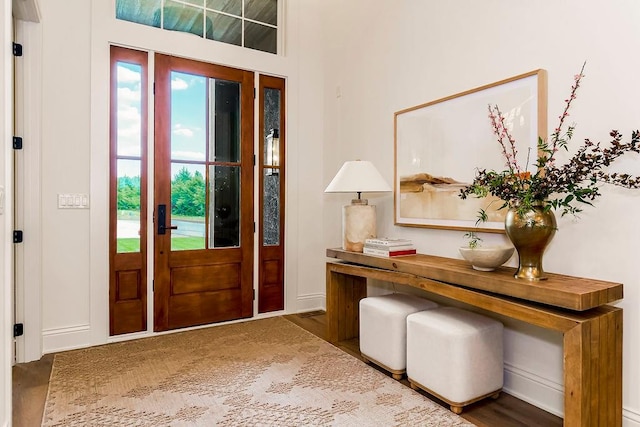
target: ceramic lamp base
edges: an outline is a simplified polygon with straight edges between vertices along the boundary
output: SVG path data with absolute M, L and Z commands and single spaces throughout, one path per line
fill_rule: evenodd
M 376 211 L 375 206 L 367 204 L 367 200 L 353 200 L 351 205 L 343 207 L 342 225 L 343 233 L 343 242 L 342 249 L 355 252 L 363 252 L 365 239 L 376 237 Z

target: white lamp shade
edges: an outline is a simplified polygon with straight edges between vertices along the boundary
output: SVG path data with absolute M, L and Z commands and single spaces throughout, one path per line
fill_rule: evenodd
M 326 193 L 349 192 L 390 192 L 392 189 L 372 163 L 368 161 L 357 160 L 355 161 L 346 161 L 325 190 Z

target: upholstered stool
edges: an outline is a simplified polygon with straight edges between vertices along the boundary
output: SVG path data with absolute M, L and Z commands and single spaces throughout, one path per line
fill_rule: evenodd
M 413 389 L 422 389 L 449 404 L 452 411 L 457 414 L 461 413 L 464 406 L 490 396 L 497 398 L 503 385 L 503 325 L 498 321 L 476 313 L 452 307 L 443 307 L 412 314 L 407 317 L 407 376 Z
M 406 319 L 407 315 L 423 310 L 432 309 L 439 306 L 435 303 L 423 298 L 406 294 L 395 293 L 387 295 L 364 298 L 360 300 L 359 311 L 359 320 L 360 350 L 362 355 L 366 360 L 376 364 L 392 374 L 393 378 L 399 380 L 406 370 Z

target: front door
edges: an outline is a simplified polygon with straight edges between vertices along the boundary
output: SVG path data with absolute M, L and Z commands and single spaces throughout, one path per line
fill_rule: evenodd
M 254 78 L 251 72 L 179 58 L 155 54 L 155 124 L 154 187 L 154 331 L 160 331 L 253 316 L 253 161 L 253 115 Z

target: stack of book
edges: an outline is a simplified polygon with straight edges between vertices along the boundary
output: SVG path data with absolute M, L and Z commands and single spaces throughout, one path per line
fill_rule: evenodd
M 416 250 L 411 240 L 407 239 L 385 238 L 373 238 L 369 239 L 366 239 L 364 244 L 363 253 L 366 254 L 387 257 L 391 257 L 416 254 Z

